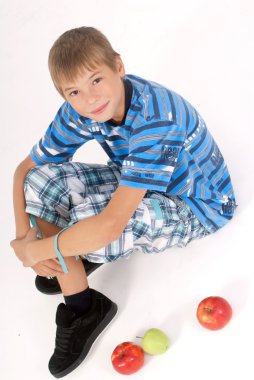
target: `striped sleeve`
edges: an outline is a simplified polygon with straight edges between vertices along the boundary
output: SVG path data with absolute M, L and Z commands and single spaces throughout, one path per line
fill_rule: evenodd
M 40 139 L 38 143 L 34 145 L 30 153 L 31 158 L 39 165 L 53 162 L 54 163 L 61 163 L 70 161 L 77 150 L 80 147 L 89 140 L 93 139 L 92 135 L 83 123 L 79 114 L 74 111 L 75 110 L 66 101 L 59 110 L 55 118 L 46 131 L 45 135 Z
M 120 184 L 123 185 L 142 188 L 164 192 L 166 192 L 172 174 L 175 168 L 176 163 L 185 140 L 185 131 L 172 121 L 166 120 L 151 121 L 145 125 L 137 127 L 133 130 L 130 140 L 130 147 L 129 154 L 124 160 L 122 168 L 122 174 Z

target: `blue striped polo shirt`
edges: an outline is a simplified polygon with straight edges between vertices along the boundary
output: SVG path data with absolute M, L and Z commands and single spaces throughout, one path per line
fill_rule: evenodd
M 112 162 L 119 167 L 121 174 L 120 185 L 147 189 L 178 196 L 188 204 L 200 221 L 209 232 L 214 232 L 223 226 L 232 218 L 235 207 L 235 198 L 229 173 L 221 152 L 207 128 L 205 122 L 195 108 L 181 96 L 161 85 L 133 75 L 126 75 L 124 81 L 132 84 L 132 93 L 129 106 L 124 121 L 120 126 L 109 121 L 102 123 L 83 117 L 74 110 L 68 102 L 63 103 L 42 139 L 33 147 L 30 155 L 35 162 L 40 165 L 52 162 L 61 163 L 71 160 L 77 149 L 87 142 L 93 139 L 97 140 Z

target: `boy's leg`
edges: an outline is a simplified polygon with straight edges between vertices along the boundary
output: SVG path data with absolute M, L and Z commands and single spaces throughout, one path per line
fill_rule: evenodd
M 52 375 L 58 378 L 66 375 L 74 370 L 86 357 L 92 345 L 96 339 L 113 318 L 117 311 L 117 305 L 101 293 L 89 288 L 87 278 L 82 260 L 78 260 L 74 257 L 66 257 L 65 262 L 68 269 L 68 273 L 64 273 L 57 276 L 57 279 L 64 297 L 65 303 L 62 303 L 58 306 L 56 314 L 56 323 L 57 327 L 54 352 L 49 362 L 49 369 Z M 58 232 L 59 228 L 49 223 L 37 218 L 36 222 L 43 237 L 47 237 Z
M 89 288 L 87 279 L 82 262 L 74 257 L 67 257 L 65 261 L 68 269 L 68 273 L 62 274 L 57 277 L 66 302 L 60 304 L 57 309 L 56 316 L 56 323 L 57 327 L 54 352 L 49 361 L 49 371 L 56 377 L 62 377 L 73 371 L 86 357 L 92 345 L 96 339 L 114 317 L 117 311 L 117 305 L 101 293 Z
M 76 258 L 74 257 L 65 257 L 64 260 L 68 269 L 68 273 L 64 273 L 57 276 L 58 281 L 63 294 L 63 296 L 69 296 L 73 294 L 79 293 L 83 291 L 88 288 L 88 282 L 84 267 L 82 264 L 81 260 L 76 260 Z
M 35 279 L 35 285 L 37 289 L 38 290 L 42 293 L 48 295 L 52 295 L 61 294 L 61 290 L 57 277 L 46 277 L 38 275 L 37 275 Z M 88 276 L 102 265 L 104 264 L 102 263 L 95 263 L 88 261 L 84 259 L 81 259 L 81 262 L 85 270 L 87 276 Z
M 79 215 L 81 218 L 92 216 L 94 212 L 100 212 L 105 207 L 117 185 L 117 179 L 110 168 L 103 166 L 91 166 L 83 164 L 68 163 L 61 165 L 46 165 L 42 167 L 35 167 L 29 172 L 25 182 L 26 212 L 32 215 L 38 216 L 37 223 L 43 237 L 50 236 L 58 231 L 56 225 L 63 229 L 71 220 L 75 222 L 79 221 Z M 49 363 L 49 369 L 52 374 L 57 377 L 65 376 L 77 367 L 84 359 L 98 336 L 113 318 L 117 311 L 117 306 L 112 301 L 102 294 L 88 287 L 86 275 L 81 260 L 76 261 L 75 257 L 65 258 L 69 273 L 57 275 L 63 291 L 65 302 L 60 304 L 57 309 L 56 318 L 57 329 L 55 343 L 55 349 Z M 100 198 L 99 207 L 83 208 L 89 198 L 89 194 L 96 194 Z M 82 209 L 79 213 L 80 205 Z
M 41 292 L 45 294 L 52 295 L 62 293 L 57 276 L 48 277 L 51 275 L 49 273 L 47 277 L 38 275 L 36 276 L 35 281 L 36 288 Z M 36 218 L 36 223 L 43 237 L 48 237 L 52 236 L 56 234 L 60 231 L 60 228 L 40 218 Z M 88 276 L 94 271 L 102 265 L 102 263 L 93 263 L 88 261 L 84 259 L 81 262 L 85 270 L 86 275 Z
M 49 237 L 54 235 L 58 233 L 61 229 L 61 228 L 40 218 L 36 217 L 35 219 L 39 230 L 42 235 L 43 238 Z
M 118 170 L 105 165 L 85 164 L 69 162 L 62 165 L 52 164 L 34 167 L 30 171 L 26 177 L 24 187 L 26 202 L 26 212 L 40 218 L 47 236 L 52 235 L 59 231 L 58 226 L 62 228 L 67 226 L 70 221 L 79 221 L 79 205 L 86 205 L 89 194 L 97 194 L 98 197 L 102 196 L 98 204 L 89 209 L 84 208 L 81 214 L 81 219 L 99 212 L 105 207 L 110 198 L 112 192 L 116 190 L 119 179 L 119 175 Z M 42 275 L 46 277 L 37 276 L 36 281 L 36 287 L 45 294 L 55 294 L 60 292 L 60 288 L 56 279 L 46 279 L 47 274 Z M 82 261 L 85 267 L 87 275 L 91 273 L 101 265 L 102 261 L 90 259 Z
M 69 296 L 73 294 L 81 292 L 88 288 L 88 283 L 86 274 L 83 266 L 81 260 L 78 260 L 74 257 L 66 257 L 65 260 L 68 270 L 67 274 L 62 273 L 62 274 L 57 275 L 57 279 L 64 296 Z M 58 233 L 61 229 L 58 227 L 41 219 L 42 218 L 36 218 L 36 223 L 42 236 L 42 238 L 46 238 L 54 235 Z

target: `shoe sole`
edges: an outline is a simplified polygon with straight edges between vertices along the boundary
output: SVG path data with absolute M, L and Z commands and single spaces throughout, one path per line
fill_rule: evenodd
M 43 290 L 39 289 L 36 285 L 37 290 L 41 293 L 47 295 L 54 295 L 61 294 L 62 292 L 61 290 L 51 291 L 50 292 Z
M 118 308 L 116 304 L 113 301 L 112 304 L 111 308 L 99 325 L 96 328 L 93 332 L 90 337 L 87 341 L 80 355 L 75 362 L 72 363 L 72 365 L 63 371 L 57 374 L 51 374 L 56 378 L 60 378 L 65 376 L 71 372 L 79 366 L 84 360 L 88 354 L 91 348 L 101 333 L 109 324 L 113 319 L 117 313 Z

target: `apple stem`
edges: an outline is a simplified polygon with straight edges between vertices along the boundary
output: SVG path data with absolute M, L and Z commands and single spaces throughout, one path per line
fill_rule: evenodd
M 143 337 L 137 336 L 136 337 L 136 338 L 141 339 L 143 339 Z

